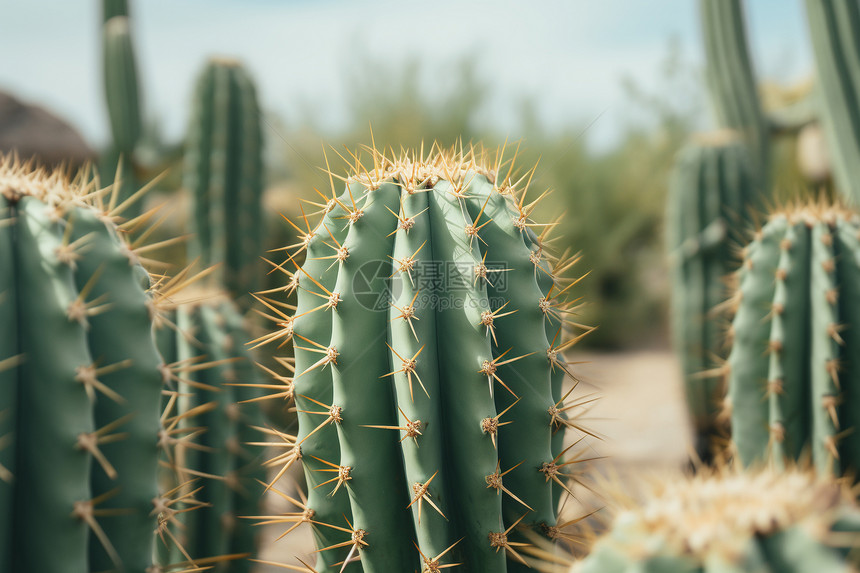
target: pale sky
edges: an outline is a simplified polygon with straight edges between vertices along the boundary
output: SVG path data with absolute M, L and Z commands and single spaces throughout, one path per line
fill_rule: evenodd
M 131 0 L 134 32 L 147 114 L 161 116 L 169 139 L 179 138 L 185 129 L 192 85 L 208 54 L 239 56 L 256 78 L 263 108 L 288 118 L 297 115 L 303 103 L 311 102 L 333 127 L 343 120 L 349 95 L 343 72 L 366 57 L 393 66 L 412 57 L 424 63 L 426 86 L 445 82 L 446 70 L 464 54 L 476 53 L 480 75 L 489 81 L 494 96 L 483 116 L 498 130 L 515 130 L 514 111 L 522 96 L 534 97 L 541 119 L 548 125 L 584 123 L 603 113 L 588 134 L 589 142 L 599 147 L 612 142 L 629 112 L 620 85 L 622 76 L 630 76 L 649 89 L 656 89 L 659 65 L 667 53 L 669 37 L 679 38 L 685 59 L 701 65 L 702 49 L 695 0 L 395 0 Z M 108 129 L 101 84 L 100 2 L 96 0 L 0 0 L 0 88 L 47 106 L 77 126 L 96 147 L 107 140 Z M 761 79 L 795 80 L 810 74 L 811 62 L 801 0 L 747 0 L 756 66 Z

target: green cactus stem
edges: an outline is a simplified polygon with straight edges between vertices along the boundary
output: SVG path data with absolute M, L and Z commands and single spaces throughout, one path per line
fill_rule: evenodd
M 858 97 L 860 87 L 860 70 L 857 65 L 857 47 L 860 40 L 860 6 L 848 0 L 807 0 L 805 4 L 816 67 L 817 85 L 822 123 L 828 138 L 828 147 L 833 166 L 833 173 L 837 188 L 848 199 L 855 203 L 860 200 L 860 120 Z
M 672 175 L 667 211 L 667 242 L 673 277 L 672 318 L 674 348 L 681 361 L 688 405 L 695 425 L 700 455 L 706 456 L 710 446 L 708 442 L 719 434 L 717 416 L 724 391 L 720 375 L 707 374 L 719 366 L 726 357 L 728 349 L 724 337 L 725 325 L 720 323 L 719 306 L 727 297 L 725 278 L 738 267 L 737 245 L 745 243 L 753 229 L 754 215 L 763 208 L 763 197 L 756 183 L 745 146 L 735 133 L 723 131 L 699 137 L 680 152 Z
M 131 196 L 138 188 L 134 158 L 135 150 L 141 137 L 142 127 L 142 117 L 136 60 L 127 16 L 119 15 L 106 20 L 103 29 L 103 65 L 105 95 L 112 136 L 112 142 L 108 151 L 102 159 L 103 166 L 102 177 L 111 183 L 117 177 L 121 190 L 119 197 L 121 201 Z
M 207 266 L 222 262 L 219 272 L 220 281 L 244 308 L 250 304 L 250 293 L 259 290 L 264 231 L 262 210 L 263 176 L 261 122 L 255 87 L 247 71 L 236 60 L 212 59 L 206 66 L 197 83 L 185 153 L 183 185 L 190 193 L 193 201 L 191 255 Z
M 372 149 L 373 170 L 357 169 L 347 179 L 347 189 L 338 197 L 333 190 L 319 224 L 305 223 L 299 247 L 279 269 L 290 278 L 283 290 L 298 293 L 295 314 L 263 297 L 278 328 L 267 339 L 281 343 L 292 338 L 295 351 L 294 393 L 299 414 L 299 434 L 290 440 L 293 462 L 300 459 L 310 485 L 300 521 L 312 521 L 321 558 L 316 567 L 324 571 L 345 560 L 358 572 L 436 570 L 458 564 L 473 572 L 525 571 L 521 530 L 556 537 L 558 498 L 586 455 L 563 449 L 561 437 L 567 427 L 581 427 L 579 404 L 563 393 L 562 379 L 568 369 L 562 353 L 576 341 L 560 334 L 570 311 L 567 283 L 558 275 L 571 261 L 549 258 L 541 238 L 530 231 L 533 203 L 496 167 L 484 168 L 474 152 L 388 158 Z M 305 264 L 299 267 L 294 257 L 306 249 Z
M 179 445 L 177 454 L 183 461 L 178 471 L 180 484 L 196 479 L 195 487 L 202 487 L 196 498 L 204 506 L 185 518 L 184 546 L 190 554 L 206 559 L 221 556 L 232 557 L 213 564 L 217 572 L 242 573 L 250 571 L 251 563 L 247 558 L 255 553 L 257 528 L 245 517 L 259 514 L 260 483 L 266 478 L 260 453 L 246 446 L 259 438 L 257 428 L 264 426 L 257 400 L 262 396 L 262 379 L 245 345 L 251 340 L 245 322 L 238 310 L 225 294 L 217 291 L 190 289 L 173 297 L 174 305 L 168 315 L 173 327 L 158 330 L 159 346 L 189 368 L 189 372 L 177 381 L 180 412 L 199 412 L 188 426 L 190 433 L 201 427 L 207 430 L 194 440 L 193 448 Z
M 810 455 L 819 472 L 857 472 L 860 453 L 860 437 L 850 431 L 860 420 L 858 405 L 860 338 L 857 333 L 860 287 L 860 219 L 857 214 L 834 204 L 796 204 L 773 214 L 744 251 L 743 265 L 738 273 L 738 288 L 733 299 L 736 311 L 731 330 L 734 339 L 726 368 L 728 380 L 727 413 L 731 417 L 732 441 L 744 465 L 768 459 L 780 465 L 785 461 Z
M 749 53 L 742 0 L 699 0 L 700 14 L 705 42 L 706 74 L 711 100 L 719 128 L 735 130 L 741 134 L 749 147 L 752 159 L 751 164 L 760 186 L 767 187 L 770 146 L 768 121 L 763 111 L 758 95 L 754 72 Z
M 169 370 L 158 354 L 152 330 L 160 299 L 127 236 L 135 229 L 124 225 L 118 215 L 118 189 L 98 190 L 94 182 L 83 179 L 68 183 L 61 175 L 44 175 L 0 156 L 0 358 L 0 496 L 6 500 L 0 513 L 0 566 L 1 570 L 76 573 L 120 569 L 127 573 L 153 572 L 154 531 L 159 527 L 159 516 L 152 510 L 164 501 L 157 482 L 161 437 L 161 394 Z

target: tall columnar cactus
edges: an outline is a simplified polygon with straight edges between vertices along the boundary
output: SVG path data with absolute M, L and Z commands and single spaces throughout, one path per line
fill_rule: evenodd
M 102 0 L 102 17 L 104 24 L 112 18 L 116 16 L 122 16 L 129 17 L 129 11 L 128 0 Z
M 778 464 L 785 458 L 799 458 L 811 449 L 812 460 L 820 471 L 860 470 L 860 435 L 852 430 L 860 421 L 860 243 L 860 218 L 853 212 L 827 204 L 797 205 L 775 213 L 746 248 L 735 301 L 737 309 L 732 328 L 734 341 L 727 365 L 728 385 L 727 405 L 731 416 L 732 438 L 743 463 L 750 464 L 773 455 Z
M 170 371 L 156 350 L 151 325 L 159 298 L 132 245 L 125 240 L 130 228 L 120 225 L 119 213 L 125 206 L 113 207 L 116 198 L 84 182 L 69 183 L 60 176 L 35 173 L 0 156 L 0 433 L 0 568 L 4 571 L 34 571 L 74 573 L 120 569 L 128 573 L 150 573 L 153 569 L 154 532 L 174 503 L 160 493 L 156 477 L 163 435 L 160 418 L 163 384 Z
M 260 484 L 266 477 L 258 452 L 248 448 L 247 444 L 259 440 L 258 429 L 264 423 L 256 401 L 262 394 L 262 379 L 245 346 L 250 338 L 242 317 L 232 302 L 220 292 L 193 292 L 177 294 L 174 300 L 190 300 L 172 308 L 167 315 L 174 328 L 161 328 L 158 332 L 159 347 L 166 356 L 188 367 L 189 372 L 177 381 L 177 412 L 199 412 L 186 425 L 188 431 L 196 433 L 199 426 L 205 428 L 191 447 L 178 446 L 176 455 L 180 457 L 179 483 L 188 483 L 187 491 L 203 486 L 194 498 L 207 505 L 184 517 L 185 531 L 180 533 L 185 548 L 190 554 L 204 559 L 220 556 L 236 557 L 215 563 L 215 571 L 236 573 L 249 571 L 251 562 L 244 558 L 255 552 L 256 527 L 244 517 L 258 515 Z M 180 552 L 174 551 L 175 562 Z
M 758 96 L 754 73 L 749 54 L 742 0 L 700 0 L 700 12 L 705 42 L 707 80 L 713 106 L 719 127 L 736 130 L 743 135 L 750 149 L 753 168 L 761 186 L 766 187 L 769 163 L 769 126 Z
M 192 226 L 195 235 L 192 241 L 192 254 L 206 265 L 222 263 L 221 282 L 244 305 L 249 304 L 249 292 L 257 292 L 261 271 L 260 258 L 263 253 L 263 223 L 262 206 L 263 176 L 261 122 L 255 87 L 247 71 L 234 60 L 213 59 L 207 65 L 197 82 L 184 162 L 184 186 L 191 194 L 193 203 Z
M 667 235 L 673 278 L 672 316 L 674 345 L 682 364 L 687 399 L 700 442 L 699 449 L 706 452 L 707 440 L 715 434 L 721 394 L 722 381 L 717 377 L 707 375 L 727 353 L 723 326 L 716 315 L 718 306 L 727 299 L 724 279 L 738 266 L 737 245 L 743 244 L 752 230 L 753 214 L 763 207 L 760 188 L 756 184 L 746 148 L 732 132 L 720 132 L 699 139 L 680 152 L 672 178 L 668 202 Z
M 642 501 L 621 503 L 610 529 L 595 543 L 589 556 L 572 567 L 570 573 L 626 573 L 634 571 L 669 573 L 804 573 L 808 572 L 841 573 L 855 571 L 860 562 L 852 549 L 860 532 L 860 512 L 851 494 L 835 482 L 817 479 L 810 474 L 792 470 L 784 472 L 738 473 L 731 470 L 711 472 L 704 470 L 692 478 L 661 480 L 652 484 Z
M 104 82 L 106 100 L 112 136 L 112 143 L 103 161 L 103 178 L 113 181 L 116 170 L 121 170 L 121 199 L 128 198 L 138 188 L 135 176 L 134 153 L 142 133 L 142 119 L 136 62 L 130 30 L 128 16 L 120 15 L 111 18 L 105 22 L 103 29 Z M 106 12 L 113 9 L 109 5 L 105 5 Z
M 860 68 L 856 65 L 860 50 L 860 6 L 850 0 L 806 0 L 806 8 L 815 59 L 823 124 L 828 137 L 835 179 L 838 188 L 845 196 L 855 202 L 860 201 L 860 98 Z
M 318 570 L 327 571 L 343 560 L 361 559 L 346 570 L 371 572 L 436 571 L 456 563 L 472 573 L 523 570 L 519 529 L 534 529 L 552 538 L 560 535 L 555 516 L 560 495 L 575 464 L 590 457 L 563 447 L 564 428 L 581 426 L 562 381 L 568 368 L 562 354 L 577 338 L 562 342 L 570 308 L 559 275 L 570 263 L 551 259 L 528 219 L 534 205 L 496 168 L 483 168 L 472 154 L 440 153 L 425 157 L 386 158 L 373 149 L 373 169 L 353 172 L 342 195 L 330 200 L 318 225 L 309 225 L 298 250 L 306 252 L 303 266 L 287 261 L 281 269 L 290 277 L 285 290 L 299 293 L 295 314 L 271 304 L 271 314 L 278 327 L 271 340 L 293 340 L 295 356 L 293 383 L 299 421 L 299 436 L 285 440 L 286 458 L 301 460 L 308 485 L 308 500 L 291 520 L 312 522 L 319 552 Z

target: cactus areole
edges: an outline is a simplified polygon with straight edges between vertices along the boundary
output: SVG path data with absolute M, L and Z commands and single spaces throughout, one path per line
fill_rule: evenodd
M 304 221 L 305 234 L 281 269 L 287 278 L 285 290 L 298 292 L 294 314 L 261 296 L 278 328 L 266 338 L 280 342 L 292 339 L 295 351 L 293 389 L 299 415 L 299 435 L 284 438 L 289 452 L 276 459 L 302 462 L 308 485 L 308 497 L 297 520 L 311 522 L 319 551 L 317 569 L 327 571 L 345 560 L 347 572 L 438 571 L 456 564 L 473 573 L 523 570 L 530 547 L 522 541 L 525 528 L 558 537 L 557 508 L 579 463 L 588 459 L 562 444 L 565 428 L 581 428 L 577 419 L 586 400 L 574 401 L 564 381 L 568 368 L 562 353 L 589 329 L 568 321 L 575 308 L 566 298 L 570 284 L 558 278 L 573 263 L 569 258 L 549 258 L 543 242 L 547 227 L 534 224 L 529 217 L 535 205 L 514 179 L 511 166 L 497 159 L 493 168 L 482 167 L 483 153 L 474 150 L 386 157 L 372 149 L 372 168 L 356 167 L 346 179 L 346 191 L 321 203 L 322 219 L 314 225 Z M 294 262 L 304 252 L 304 265 Z M 570 327 L 574 337 L 562 335 Z

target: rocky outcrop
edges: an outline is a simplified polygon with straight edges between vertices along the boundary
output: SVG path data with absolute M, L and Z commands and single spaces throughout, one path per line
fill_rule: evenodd
M 16 152 L 22 160 L 33 158 L 40 164 L 47 166 L 67 165 L 73 168 L 95 159 L 95 154 L 76 130 L 68 123 L 42 107 L 27 104 L 7 93 L 0 92 L 0 152 Z

